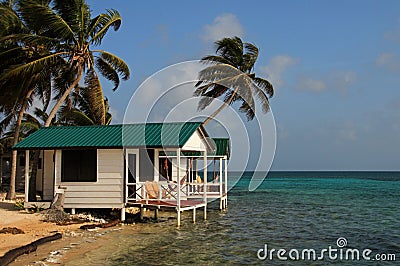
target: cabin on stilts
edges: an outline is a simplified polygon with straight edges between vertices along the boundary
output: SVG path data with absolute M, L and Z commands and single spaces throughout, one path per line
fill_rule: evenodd
M 193 210 L 193 221 L 196 221 L 196 210 L 200 208 L 204 210 L 203 215 L 206 220 L 207 204 L 212 200 L 219 200 L 221 210 L 227 207 L 227 169 L 230 152 L 229 139 L 221 138 L 210 138 L 201 122 L 184 122 L 180 123 L 153 123 L 99 126 L 71 126 L 42 128 L 17 144 L 12 148 L 25 152 L 26 165 L 29 165 L 30 151 L 40 150 L 42 158 L 41 185 L 37 201 L 28 202 L 30 171 L 33 169 L 25 168 L 25 207 L 50 205 L 56 197 L 62 196 L 64 209 L 71 209 L 71 213 L 80 208 L 117 208 L 121 210 L 121 220 L 125 220 L 125 212 L 127 207 L 135 206 L 141 208 L 154 209 L 156 215 L 159 209 L 175 209 L 177 213 L 177 224 L 181 225 L 181 211 Z

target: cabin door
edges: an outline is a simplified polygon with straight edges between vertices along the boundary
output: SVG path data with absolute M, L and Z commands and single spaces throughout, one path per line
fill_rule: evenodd
M 139 188 L 137 185 L 138 178 L 139 174 L 139 152 L 138 150 L 130 149 L 131 150 L 126 150 L 126 154 L 125 158 L 126 162 L 126 195 L 127 201 L 132 200 L 134 200 L 140 198 L 140 193 Z

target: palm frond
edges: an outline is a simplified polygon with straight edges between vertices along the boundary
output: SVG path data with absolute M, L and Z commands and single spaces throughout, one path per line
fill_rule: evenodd
M 43 123 L 47 120 L 48 116 L 48 115 L 44 109 L 43 110 L 39 108 L 35 108 L 34 112 L 33 112 L 36 117 L 40 119 Z M 34 118 L 34 119 L 38 120 L 35 118 Z
M 38 130 L 41 127 L 38 121 L 22 121 L 20 125 L 20 132 L 23 133 L 24 136 L 27 136 Z
M 267 80 L 262 78 L 256 77 L 252 78 L 252 79 L 256 84 L 264 93 L 268 94 L 270 98 L 272 98 L 274 94 L 274 92 L 273 85 Z
M 43 47 L 42 51 L 46 46 L 48 50 L 50 50 L 60 45 L 58 40 L 54 38 L 45 36 L 30 34 L 23 33 L 19 34 L 11 34 L 0 38 L 0 42 L 11 41 L 16 42 L 20 42 L 29 44 L 31 46 L 39 47 Z M 24 47 L 20 48 L 25 50 L 28 48 Z
M 254 88 L 254 93 L 257 99 L 261 106 L 262 110 L 263 113 L 267 113 L 270 109 L 270 107 L 269 100 L 267 96 L 263 91 L 258 88 L 256 88 L 255 90 Z
M 232 64 L 233 66 L 238 67 L 242 64 L 243 49 L 244 49 L 242 40 L 239 37 L 235 36 L 237 37 L 228 38 L 224 38 L 221 40 L 215 42 L 216 46 L 216 53 L 223 57 L 228 59 Z
M 90 110 L 90 114 L 93 119 L 95 124 L 104 125 L 105 123 L 105 112 L 104 97 L 101 85 L 97 75 L 94 71 L 90 71 L 88 75 L 85 78 L 85 86 L 81 92 L 83 97 L 89 104 Z
M 198 86 L 207 82 L 212 83 L 217 83 L 226 87 L 231 87 L 234 83 L 238 76 L 240 76 L 244 74 L 244 73 L 232 66 L 227 64 L 216 64 L 218 65 L 213 65 L 208 67 L 204 69 L 199 72 L 199 78 L 198 76 L 199 82 L 195 85 Z
M 118 30 L 122 22 L 121 16 L 120 15 L 118 11 L 113 9 L 107 9 L 107 13 L 101 14 L 96 20 L 92 21 L 93 23 L 92 27 L 89 33 L 91 38 L 90 41 L 93 45 L 99 45 L 110 27 L 114 27 L 114 31 Z
M 250 43 L 245 43 L 245 48 L 246 52 L 243 56 L 243 58 L 242 71 L 250 73 L 254 66 L 258 57 L 259 49 L 254 45 Z
M 243 101 L 241 106 L 239 108 L 239 112 L 245 113 L 246 116 L 248 121 L 250 121 L 254 119 L 255 115 L 255 108 L 250 106 L 252 105 L 245 101 Z M 252 104 L 254 107 L 254 102 Z
M 6 71 L 0 75 L 0 81 L 8 79 L 20 79 L 24 77 L 28 77 L 36 73 L 40 73 L 42 71 L 47 68 L 51 68 L 51 66 L 59 62 L 61 56 L 68 54 L 67 52 L 59 52 L 50 54 L 34 60 L 28 63 L 16 66 Z
M 20 18 L 12 6 L 8 5 L 10 4 L 6 2 L 1 2 L 0 5 L 0 15 L 1 19 L 0 28 L 0 36 L 8 35 L 9 34 L 15 32 L 21 33 L 22 32 L 26 32 L 28 31 Z
M 19 10 L 23 18 L 30 26 L 35 32 L 41 32 L 46 31 L 51 34 L 69 42 L 73 42 L 78 45 L 75 35 L 74 30 L 63 17 L 55 12 L 47 2 L 43 3 L 42 1 L 28 0 L 24 1 L 19 1 Z
M 83 112 L 82 111 L 75 108 L 71 109 L 66 108 L 63 106 L 64 108 L 60 108 L 59 115 L 60 113 L 59 119 L 66 125 L 78 125 L 80 126 L 95 125 L 94 121 Z
M 102 59 L 112 66 L 122 78 L 124 80 L 126 80 L 130 78 L 130 71 L 128 66 L 122 59 L 111 53 L 104 51 L 99 51 Z
M 16 120 L 16 116 L 14 112 L 10 112 L 4 117 L 3 118 L 0 122 L 0 136 L 3 135 L 5 130 Z
M 101 74 L 103 76 L 108 80 L 112 81 L 114 83 L 114 87 L 113 90 L 115 91 L 118 87 L 120 83 L 119 75 L 118 74 L 111 64 L 101 58 L 96 58 L 96 66 L 99 71 Z
M 209 55 L 204 57 L 201 60 L 202 63 L 209 64 L 225 64 L 232 65 L 233 63 L 228 59 L 221 56 Z

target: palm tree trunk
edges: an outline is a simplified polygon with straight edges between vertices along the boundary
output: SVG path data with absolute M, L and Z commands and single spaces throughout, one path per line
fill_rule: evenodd
M 12 161 L 11 165 L 10 184 L 9 189 L 7 194 L 6 199 L 10 200 L 14 200 L 16 195 L 15 194 L 16 177 L 17 167 L 17 150 L 12 150 Z M 28 101 L 30 97 L 33 92 L 33 88 L 27 93 L 20 110 L 18 116 L 18 118 L 16 124 L 14 133 L 13 146 L 17 144 L 19 139 L 20 127 L 23 117 L 28 105 Z M 28 172 L 29 170 L 29 165 L 24 167 L 28 167 Z
M 78 74 L 76 79 L 71 85 L 64 93 L 52 109 L 44 125 L 44 127 L 49 127 L 50 123 L 51 125 L 52 120 L 55 116 L 57 112 L 68 96 L 71 92 L 79 83 L 80 79 L 81 79 L 83 70 L 81 65 L 78 70 Z
M 203 126 L 207 125 L 211 120 L 227 106 L 231 103 L 239 88 L 236 88 L 229 99 L 225 102 L 213 113 L 202 123 Z

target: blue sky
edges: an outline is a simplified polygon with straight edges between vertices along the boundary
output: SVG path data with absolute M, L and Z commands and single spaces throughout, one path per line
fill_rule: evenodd
M 121 123 L 131 96 L 144 80 L 158 71 L 173 64 L 197 59 L 214 52 L 213 41 L 223 37 L 240 36 L 245 41 L 255 43 L 261 50 L 255 70 L 257 74 L 270 80 L 275 88 L 275 95 L 270 101 L 277 129 L 276 153 L 271 170 L 400 170 L 400 48 L 400 1 L 252 1 L 250 5 L 240 1 L 109 1 L 89 0 L 94 16 L 108 8 L 118 9 L 124 22 L 118 32 L 109 32 L 101 47 L 122 57 L 129 64 L 132 74 L 131 80 L 122 83 L 117 92 L 111 92 L 112 84 L 105 82 L 103 86 L 114 114 L 114 123 Z M 240 161 L 240 156 L 234 156 L 232 165 Z M 252 128 L 255 121 L 246 126 Z

